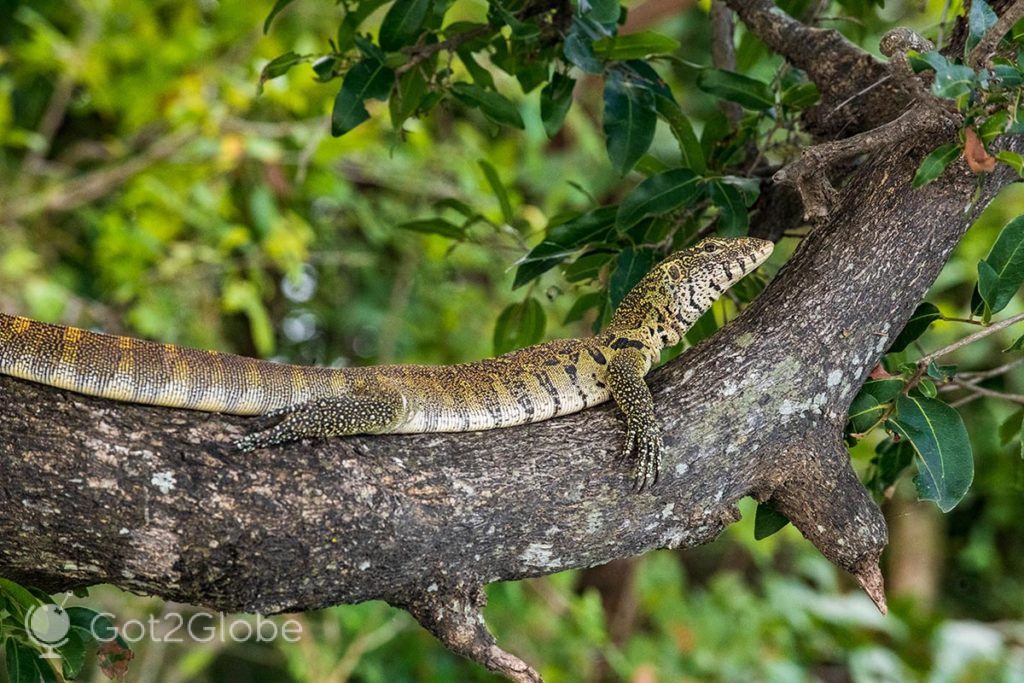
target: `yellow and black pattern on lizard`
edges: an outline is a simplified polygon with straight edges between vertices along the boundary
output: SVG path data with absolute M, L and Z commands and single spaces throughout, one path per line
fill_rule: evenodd
M 772 252 L 772 243 L 754 238 L 709 238 L 658 263 L 624 298 L 605 331 L 588 338 L 555 340 L 482 361 L 446 366 L 393 365 L 339 369 L 288 365 L 46 324 L 0 313 L 0 373 L 86 394 L 130 402 L 235 414 L 279 416 L 276 425 L 243 438 L 237 445 L 246 451 L 305 438 L 361 434 L 477 431 L 535 422 L 585 409 L 613 398 L 626 416 L 627 434 L 622 456 L 635 458 L 636 487 L 641 488 L 656 481 L 662 443 L 651 394 L 643 378 L 666 346 L 675 345 L 690 326 L 729 287 L 763 262 Z

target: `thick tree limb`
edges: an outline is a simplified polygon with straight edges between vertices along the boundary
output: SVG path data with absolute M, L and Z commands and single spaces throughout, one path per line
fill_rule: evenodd
M 875 128 L 845 138 L 821 143 L 805 149 L 799 158 L 778 171 L 773 177 L 776 182 L 793 185 L 800 194 L 804 207 L 804 217 L 809 220 L 821 220 L 827 217 L 837 193 L 828 178 L 828 171 L 838 163 L 850 160 L 857 156 L 900 146 L 913 137 L 921 136 L 930 137 L 944 132 L 950 134 L 961 125 L 963 119 L 950 102 L 934 96 L 913 72 L 906 57 L 908 50 L 925 51 L 933 49 L 931 43 L 907 28 L 897 28 L 887 33 L 881 40 L 881 49 L 890 59 L 889 66 L 893 82 L 900 84 L 913 98 L 912 106 L 898 117 Z
M 536 672 L 496 646 L 479 620 L 483 585 L 597 564 L 658 548 L 700 545 L 716 537 L 738 515 L 736 503 L 746 495 L 772 501 L 831 560 L 852 573 L 881 602 L 877 560 L 887 537 L 881 515 L 853 473 L 838 442 L 848 405 L 865 377 L 915 307 L 968 225 L 975 178 L 958 161 L 936 182 L 913 192 L 908 185 L 921 156 L 940 140 L 922 140 L 916 149 L 895 150 L 855 172 L 829 223 L 814 231 L 767 290 L 740 318 L 712 339 L 656 373 L 651 385 L 664 424 L 666 449 L 661 483 L 652 491 L 634 495 L 628 470 L 612 463 L 623 437 L 622 422 L 609 406 L 538 424 L 496 432 L 347 438 L 241 455 L 227 445 L 254 423 L 249 419 L 114 403 L 0 377 L 4 413 L 0 429 L 0 574 L 52 590 L 104 582 L 127 589 L 230 611 L 281 612 L 378 598 L 408 609 L 451 648 L 517 680 L 536 681 Z M 1002 170 L 986 179 L 984 199 L 1011 179 Z
M 848 40 L 836 30 L 809 26 L 788 15 L 771 0 L 725 0 L 749 29 L 771 49 L 805 72 L 821 93 L 821 103 L 805 112 L 804 118 L 809 130 L 820 137 L 827 138 L 868 130 L 890 120 L 903 111 L 909 98 L 901 86 L 891 81 L 887 66 Z

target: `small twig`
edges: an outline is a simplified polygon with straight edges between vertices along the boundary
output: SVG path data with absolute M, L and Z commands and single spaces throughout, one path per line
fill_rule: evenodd
M 1015 24 L 1024 17 L 1024 0 L 1019 0 L 1008 7 L 1001 17 L 984 35 L 979 42 L 970 52 L 966 61 L 967 65 L 973 68 L 979 68 L 987 61 L 996 50 L 1003 36 L 1010 31 Z
M 73 55 L 57 80 L 38 124 L 36 131 L 42 142 L 40 146 L 30 151 L 23 160 L 19 177 L 23 183 L 38 174 L 52 147 L 53 139 L 65 117 L 67 109 L 71 102 L 83 64 L 88 62 L 85 57 L 96 43 L 103 23 L 97 19 L 98 13 L 86 11 L 77 3 L 71 3 L 76 15 L 81 16 L 83 28 L 77 42 L 73 49 Z
M 1024 320 L 1024 314 L 1019 314 L 993 324 L 989 325 L 974 333 L 955 342 L 923 356 L 917 362 L 917 369 L 914 374 L 907 382 L 904 387 L 904 393 L 908 392 L 913 388 L 918 385 L 922 378 L 926 374 L 928 365 L 937 359 L 970 344 Z
M 896 119 L 878 127 L 841 140 L 831 141 L 807 148 L 798 159 L 779 170 L 773 177 L 774 182 L 793 184 L 801 195 L 807 220 L 827 218 L 836 194 L 824 171 L 844 160 L 885 148 L 893 147 L 912 136 L 936 132 L 948 125 L 948 119 L 937 115 L 933 107 L 918 104 Z
M 992 369 L 972 372 L 958 373 L 958 376 L 962 379 L 973 382 L 980 382 L 1005 373 L 1024 364 L 1024 358 L 1019 358 L 1015 360 Z
M 445 40 L 430 44 L 418 44 L 404 50 L 410 56 L 410 60 L 395 69 L 395 75 L 399 76 L 409 71 L 439 52 L 445 51 L 454 52 L 466 43 L 495 31 L 495 28 L 488 24 L 487 24 L 459 33 Z
M 957 408 L 961 407 L 978 399 L 983 397 L 979 394 L 975 393 L 971 393 L 964 397 L 955 401 L 949 403 L 948 405 L 953 408 Z
M 786 58 L 791 63 L 807 72 L 810 79 L 822 88 L 828 88 L 830 83 L 835 80 L 833 70 L 836 64 L 842 62 L 850 64 L 875 60 L 869 54 L 834 30 L 808 26 L 782 11 L 772 0 L 723 0 L 741 18 L 751 32 L 767 44 L 769 48 Z
M 973 394 L 980 396 L 995 398 L 1012 402 L 1019 404 L 1024 405 L 1024 395 L 1007 393 L 982 387 L 975 384 L 966 382 L 954 378 L 950 381 L 961 388 L 969 391 Z
M 41 212 L 66 212 L 102 197 L 120 187 L 132 177 L 142 172 L 154 164 L 175 154 L 197 134 L 194 130 L 187 129 L 175 132 L 155 142 L 139 154 L 112 165 L 68 180 L 44 191 L 19 201 L 12 201 L 5 208 L 3 220 L 14 221 Z
M 717 68 L 732 71 L 736 70 L 736 63 L 734 39 L 734 15 L 723 0 L 712 0 L 710 11 L 711 37 L 711 50 L 712 64 Z M 719 107 L 734 127 L 738 124 L 743 114 L 742 109 L 737 103 L 720 100 Z
M 1024 320 L 1024 313 L 1021 313 L 993 324 L 989 325 L 982 329 L 955 342 L 924 356 L 917 361 L 918 369 L 926 368 L 928 364 L 941 357 L 958 350 L 961 348 L 1009 327 L 1023 320 Z
M 949 317 L 943 316 L 939 319 L 946 322 L 956 322 L 975 325 L 980 326 L 986 326 L 982 321 L 974 319 L 967 318 Z
M 980 383 L 986 380 L 1006 373 L 1024 363 L 1024 357 L 994 368 L 981 371 L 957 373 L 952 377 L 946 379 L 942 385 L 938 387 L 938 391 L 942 393 L 954 392 L 964 388 L 953 382 L 953 378 L 972 386 Z
M 953 0 L 945 0 L 942 11 L 937 32 L 936 43 L 937 46 L 942 47 L 944 40 L 945 27 L 948 20 L 949 11 Z
M 843 139 L 827 142 L 805 149 L 798 159 L 779 170 L 773 178 L 776 182 L 792 184 L 801 195 L 807 220 L 820 220 L 827 217 L 837 194 L 827 176 L 826 170 L 844 160 L 882 149 L 895 147 L 914 136 L 929 135 L 959 124 L 961 115 L 949 109 L 947 103 L 931 94 L 912 70 L 906 57 L 907 50 L 927 51 L 933 47 L 930 42 L 909 29 L 897 28 L 885 34 L 880 42 L 881 51 L 890 57 L 889 67 L 890 75 L 904 91 L 910 94 L 914 102 L 911 107 L 895 119 L 877 127 Z M 878 81 L 868 87 L 874 87 L 883 81 Z

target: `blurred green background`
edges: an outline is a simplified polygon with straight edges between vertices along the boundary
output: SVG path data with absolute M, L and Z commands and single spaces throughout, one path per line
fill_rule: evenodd
M 335 365 L 405 362 L 449 363 L 491 355 L 495 320 L 504 306 L 525 296 L 511 287 L 514 265 L 541 236 L 550 216 L 617 198 L 635 182 L 611 171 L 595 114 L 601 107 L 600 82 L 581 81 L 566 130 L 549 142 L 540 124 L 537 91 L 519 98 L 526 130 L 498 134 L 475 114 L 447 106 L 396 134 L 381 111 L 341 140 L 329 137 L 327 118 L 337 88 L 316 83 L 309 67 L 296 68 L 255 95 L 260 68 L 281 52 L 322 52 L 342 9 L 326 1 L 297 1 L 264 37 L 260 29 L 271 2 L 219 1 L 44 0 L 0 3 L 0 309 L 48 321 L 295 362 Z M 969 496 L 948 516 L 915 499 L 906 479 L 884 501 L 893 541 L 885 559 L 892 615 L 885 617 L 791 528 L 762 542 L 753 541 L 752 500 L 742 520 L 710 546 L 490 588 L 487 616 L 502 645 L 539 667 L 546 680 L 721 681 L 1024 681 L 1024 464 L 1019 443 L 1002 444 L 997 428 L 1013 407 L 983 398 L 961 406 L 974 443 L 977 477 Z M 405 681 L 492 680 L 486 672 L 448 653 L 402 612 L 372 602 L 297 616 L 304 633 L 297 644 L 138 642 L 129 681 Z M 948 316 L 966 315 L 977 264 L 1007 219 L 1024 211 L 1024 191 L 1015 186 L 975 225 L 942 274 L 930 297 Z M 959 3 L 890 1 L 868 21 L 843 21 L 844 4 L 825 4 L 824 19 L 873 51 L 883 30 L 904 23 L 934 34 L 944 11 L 953 17 Z M 631 3 L 638 28 L 656 28 L 681 40 L 683 59 L 708 63 L 706 5 L 650 0 Z M 162 632 L 175 623 L 165 615 L 194 609 L 101 587 L 71 602 L 113 612 L 121 622 L 155 616 Z M 544 302 L 547 338 L 587 333 L 591 320 L 562 323 L 581 289 L 553 270 L 529 291 Z M 457 212 L 457 202 L 488 216 L 461 242 L 395 228 L 406 221 Z M 697 125 L 716 108 L 714 100 L 687 85 L 694 75 L 683 65 L 660 66 Z M 1010 332 L 967 347 L 954 358 L 963 368 L 984 369 L 1010 361 Z M 740 67 L 769 79 L 780 63 L 747 36 L 741 42 Z M 510 194 L 519 229 L 509 227 L 478 161 L 493 163 Z M 966 334 L 956 323 L 936 323 L 920 343 L 929 350 Z M 993 380 L 993 388 L 1021 393 L 1020 369 Z M 774 272 L 797 242 L 786 238 L 767 270 Z M 676 144 L 660 130 L 652 153 Z M 870 459 L 870 442 L 853 454 L 862 466 Z M 464 2 L 466 12 L 484 11 L 484 3 Z M 91 666 L 85 679 L 104 680 Z M 1018 300 L 1004 314 L 1024 310 Z

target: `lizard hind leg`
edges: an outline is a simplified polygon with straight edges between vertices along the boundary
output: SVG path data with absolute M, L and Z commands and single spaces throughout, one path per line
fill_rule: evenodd
M 397 392 L 388 392 L 370 396 L 360 395 L 320 398 L 286 407 L 268 414 L 269 418 L 281 417 L 280 421 L 268 428 L 253 432 L 235 442 L 236 449 L 246 452 L 307 438 L 322 438 L 360 434 L 375 434 L 388 432 L 404 419 L 408 404 L 403 395 Z

